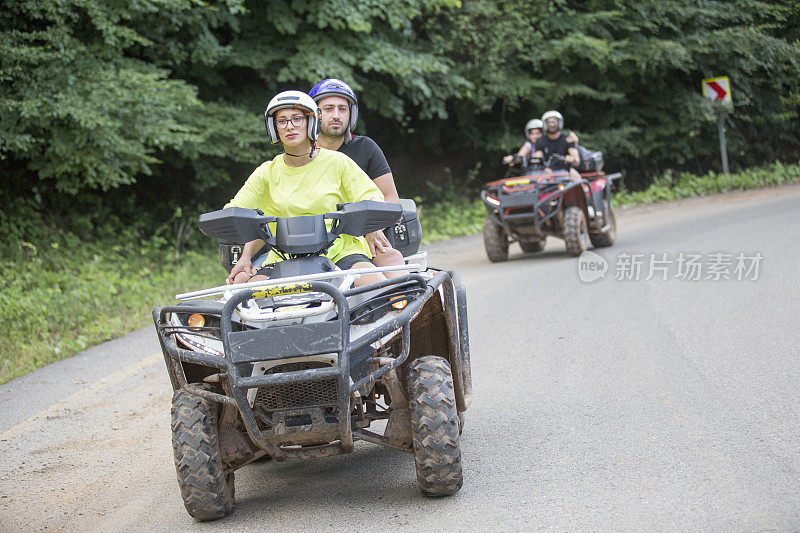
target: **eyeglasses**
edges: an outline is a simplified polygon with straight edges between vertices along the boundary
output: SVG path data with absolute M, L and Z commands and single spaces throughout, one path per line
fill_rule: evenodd
M 279 129 L 284 129 L 288 127 L 289 121 L 296 128 L 300 127 L 304 124 L 306 119 L 305 115 L 295 115 L 288 119 L 282 117 L 276 120 L 276 124 Z

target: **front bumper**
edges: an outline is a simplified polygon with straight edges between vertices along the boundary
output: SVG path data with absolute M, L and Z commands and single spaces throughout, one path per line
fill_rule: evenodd
M 466 308 L 462 286 L 449 272 L 439 271 L 430 281 L 418 274 L 411 274 L 393 279 L 398 283 L 412 280 L 424 290 L 394 317 L 351 342 L 348 296 L 364 289 L 352 289 L 343 292 L 327 282 L 315 281 L 278 286 L 273 289 L 283 295 L 316 292 L 330 296 L 336 307 L 336 318 L 325 322 L 295 324 L 234 332 L 232 317 L 237 305 L 251 298 L 265 296 L 265 289 L 246 290 L 235 294 L 221 309 L 203 303 L 168 306 L 152 310 L 154 320 L 174 388 L 181 388 L 210 400 L 236 406 L 251 439 L 275 459 L 349 453 L 353 449 L 354 432 L 351 416 L 353 398 L 368 393 L 382 376 L 405 362 L 411 345 L 411 322 L 425 303 L 443 286 L 445 300 L 464 302 L 455 313 L 447 313 L 461 359 L 468 361 L 468 338 L 466 332 Z M 247 396 L 251 389 L 279 388 L 288 385 L 315 384 L 335 382 L 335 398 L 331 398 L 330 405 L 313 405 L 285 411 L 277 418 L 282 420 L 265 429 Z M 224 352 L 223 356 L 183 349 L 176 342 L 177 328 L 169 324 L 168 317 L 171 313 L 195 313 L 214 312 L 220 315 L 220 331 Z M 399 355 L 387 362 L 369 354 L 367 361 L 379 364 L 378 369 L 357 380 L 351 379 L 351 357 L 371 349 L 370 345 L 401 329 Z M 335 353 L 332 366 L 257 375 L 250 375 L 256 362 L 284 360 Z M 287 416 L 309 417 L 313 432 L 325 436 L 331 443 L 319 446 L 296 448 L 281 446 L 292 431 Z M 187 381 L 182 362 L 215 368 L 226 380 L 225 394 L 209 391 Z

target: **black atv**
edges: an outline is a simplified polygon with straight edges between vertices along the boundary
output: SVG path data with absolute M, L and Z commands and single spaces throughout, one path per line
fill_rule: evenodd
M 549 167 L 564 168 L 563 158 L 554 153 L 547 161 L 531 158 L 514 158 L 505 178 L 487 183 L 480 195 L 488 212 L 483 231 L 486 254 L 491 262 L 505 261 L 508 257 L 509 243 L 516 241 L 525 253 L 543 251 L 548 235 L 564 239 L 568 254 L 577 256 L 588 249 L 590 243 L 596 247 L 611 246 L 616 238 L 616 220 L 611 202 L 612 181 L 622 177 L 621 173 L 606 175 L 602 170 L 602 153 L 583 151 L 580 156 L 586 166 L 582 170 L 580 179 L 575 179 L 565 170 L 545 171 Z
M 234 471 L 264 455 L 281 462 L 289 458 L 307 459 L 353 452 L 354 441 L 366 441 L 414 454 L 419 488 L 428 496 L 455 494 L 462 485 L 460 434 L 472 393 L 465 290 L 456 273 L 426 267 L 426 252 L 409 254 L 404 266 L 341 270 L 322 255 L 340 234 L 359 236 L 391 225 L 403 215 L 401 205 L 370 201 L 339 205 L 339 211 L 318 215 L 286 218 L 265 216 L 253 209 L 231 208 L 200 215 L 200 229 L 225 243 L 244 243 L 259 237 L 281 257 L 267 281 L 217 287 L 176 296 L 180 303 L 152 310 L 174 393 L 172 409 L 173 445 L 179 484 L 187 512 L 198 520 L 213 520 L 230 513 L 234 505 Z M 404 275 L 370 285 L 353 287 L 357 275 L 392 269 L 405 271 Z M 419 244 L 420 231 L 405 234 L 412 236 L 405 249 L 415 251 Z M 375 421 L 386 421 L 380 433 L 368 429 Z M 408 208 L 404 219 L 415 219 L 415 208 Z

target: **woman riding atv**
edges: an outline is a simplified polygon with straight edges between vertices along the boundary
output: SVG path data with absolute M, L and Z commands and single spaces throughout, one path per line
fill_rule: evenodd
M 335 211 L 337 204 L 365 200 L 384 200 L 380 190 L 350 158 L 341 153 L 316 147 L 315 142 L 319 131 L 320 111 L 313 99 L 301 91 L 283 91 L 271 99 L 265 112 L 265 125 L 271 141 L 282 145 L 285 152 L 259 166 L 250 176 L 235 196 L 225 207 L 241 207 L 262 210 L 267 216 L 288 217 L 318 214 Z M 379 265 L 372 265 L 370 249 L 364 237 L 342 235 L 325 254 L 341 270 L 405 264 L 402 255 L 394 249 L 392 254 L 383 254 Z M 246 244 L 238 261 L 231 271 L 228 280 L 231 284 L 267 279 L 274 263 L 280 258 L 273 252 L 265 253 L 252 262 L 265 245 L 264 241 L 257 239 Z M 357 287 L 405 274 L 396 272 L 372 273 L 361 275 L 355 282 Z

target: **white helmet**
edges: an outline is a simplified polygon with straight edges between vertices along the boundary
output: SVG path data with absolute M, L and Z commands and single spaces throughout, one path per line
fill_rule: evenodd
M 563 130 L 564 126 L 564 121 L 563 117 L 559 112 L 554 110 L 551 110 L 544 113 L 541 120 L 544 124 L 550 118 L 556 118 L 558 121 L 559 130 Z
M 525 136 L 527 137 L 531 129 L 538 129 L 543 130 L 543 124 L 542 120 L 536 119 L 530 119 L 525 126 Z
M 305 109 L 308 113 L 307 134 L 312 143 L 316 141 L 318 136 L 321 114 L 317 105 L 311 97 L 305 93 L 295 90 L 281 92 L 271 99 L 264 114 L 266 128 L 272 144 L 279 142 L 274 116 L 275 112 L 281 109 L 290 108 Z

